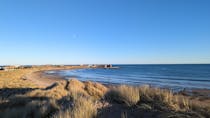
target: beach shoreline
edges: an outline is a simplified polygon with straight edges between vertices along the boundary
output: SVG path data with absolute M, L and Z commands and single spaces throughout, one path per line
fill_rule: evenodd
M 52 67 L 44 68 L 34 69 L 36 70 L 30 69 L 33 71 L 24 74 L 20 79 L 25 81 L 22 82 L 28 81 L 28 82 L 36 85 L 36 87 L 31 87 L 34 88 L 46 88 L 56 83 L 64 81 L 68 81 L 68 79 L 65 79 L 65 77 L 58 74 L 57 73 L 53 74 L 48 74 L 47 71 L 51 71 L 68 70 L 83 69 L 90 68 L 87 66 L 66 66 L 62 67 Z M 173 93 L 178 94 L 186 96 L 191 97 L 191 99 L 200 99 L 209 103 L 210 103 L 210 89 L 185 89 L 178 91 L 177 91 Z M 118 86 L 118 84 L 107 84 L 99 83 L 102 84 L 108 88 L 115 86 Z M 162 88 L 165 89 L 170 90 L 170 88 Z M 76 78 L 71 78 L 74 79 L 78 79 Z M 154 88 L 158 88 L 156 87 L 151 87 Z
M 28 75 L 27 74 L 27 79 L 35 83 L 41 87 L 44 88 L 49 86 L 57 82 L 65 81 L 69 80 L 64 77 L 56 73 L 52 74 L 45 73 L 48 71 L 52 71 L 67 70 L 84 69 L 89 68 L 87 67 L 77 67 L 75 68 L 71 68 L 61 69 L 63 68 L 57 69 L 51 69 L 45 70 L 34 72 Z M 177 91 L 173 92 L 176 94 L 180 94 L 182 95 L 191 97 L 193 99 L 197 99 L 208 100 L 209 104 L 210 102 L 210 89 L 202 89 L 192 88 L 190 89 L 184 89 Z M 98 82 L 109 88 L 115 86 L 122 85 L 120 84 L 111 84 L 105 83 L 107 84 L 102 83 Z M 164 89 L 170 90 L 170 88 L 161 88 Z M 160 88 L 158 87 L 154 87 L 150 86 L 153 88 Z M 78 79 L 76 78 L 70 78 L 73 79 Z

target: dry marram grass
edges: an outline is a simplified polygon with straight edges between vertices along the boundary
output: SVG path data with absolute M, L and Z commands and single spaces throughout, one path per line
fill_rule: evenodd
M 57 115 L 54 116 L 54 118 L 96 118 L 97 112 L 97 110 L 93 102 L 92 100 L 91 102 L 91 99 L 86 98 L 79 96 L 81 97 L 76 97 L 78 98 L 74 99 L 74 104 L 73 108 L 68 109 L 64 111 L 60 111 Z
M 110 101 L 116 101 L 122 103 L 124 103 L 129 106 L 135 105 L 140 99 L 139 90 L 137 87 L 133 87 L 125 85 L 121 85 L 121 86 L 114 87 L 111 89 L 110 90 L 106 95 L 106 99 L 108 99 Z

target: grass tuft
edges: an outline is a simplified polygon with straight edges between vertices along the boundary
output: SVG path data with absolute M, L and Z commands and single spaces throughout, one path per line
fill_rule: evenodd
M 139 89 L 137 87 L 133 87 L 125 85 L 121 85 L 121 86 L 114 87 L 108 91 L 106 95 L 105 96 L 105 97 L 108 101 L 122 103 L 126 104 L 128 106 L 132 106 L 136 104 L 140 99 Z
M 54 116 L 54 118 L 96 118 L 97 112 L 97 110 L 93 102 L 94 101 L 90 101 L 92 100 L 84 97 L 76 97 L 78 98 L 74 98 L 74 102 L 72 103 L 74 103 L 73 107 L 68 109 L 64 111 L 60 111 L 57 115 Z

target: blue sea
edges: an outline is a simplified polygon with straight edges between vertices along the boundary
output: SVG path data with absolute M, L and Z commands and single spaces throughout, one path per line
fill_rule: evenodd
M 202 88 L 203 89 L 210 89 L 210 64 L 174 64 L 168 65 L 164 64 L 166 65 L 113 65 L 119 67 L 119 69 L 83 69 L 69 70 L 49 71 L 46 73 L 50 74 L 55 73 L 65 77 L 67 79 L 76 78 L 83 81 L 92 80 L 90 81 L 100 82 L 106 84 L 120 84 L 141 85 L 149 85 L 157 87 L 166 88 L 168 88 L 174 90 L 180 90 L 185 88 L 192 89 Z

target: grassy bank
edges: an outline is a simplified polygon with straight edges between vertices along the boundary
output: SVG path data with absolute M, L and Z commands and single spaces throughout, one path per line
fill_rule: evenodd
M 35 83 L 29 79 L 28 80 L 27 75 L 31 75 L 31 73 L 43 71 L 50 70 L 58 70 L 73 69 L 82 68 L 86 68 L 86 66 L 38 66 L 36 67 L 24 69 L 19 69 L 15 70 L 7 71 L 0 70 L 0 88 L 39 88 L 40 86 L 39 84 Z M 36 77 L 32 79 L 37 79 Z
M 75 79 L 64 81 L 58 82 L 54 84 L 45 88 L 41 88 L 38 86 L 31 83 L 23 78 L 25 74 L 36 71 L 38 70 L 19 70 L 2 74 L 1 72 L 0 80 L 1 84 L 0 93 L 0 116 L 3 118 L 11 118 L 15 117 L 24 118 L 32 117 L 37 118 L 43 117 L 62 118 L 140 118 L 138 117 L 145 118 L 155 117 L 158 118 L 168 118 L 166 117 L 175 118 L 206 118 L 210 117 L 210 102 L 205 102 L 200 99 L 192 99 L 191 97 L 179 94 L 175 94 L 167 90 L 156 88 L 152 88 L 148 86 L 140 86 L 138 87 L 123 85 L 107 87 L 99 83 L 89 82 L 81 82 Z
M 32 68 L 34 69 L 22 69 L 10 71 L 0 71 L 0 88 L 34 88 L 38 86 L 36 85 L 35 85 L 29 81 L 27 80 L 26 80 L 25 76 L 26 74 L 41 70 L 42 69 L 36 68 Z

